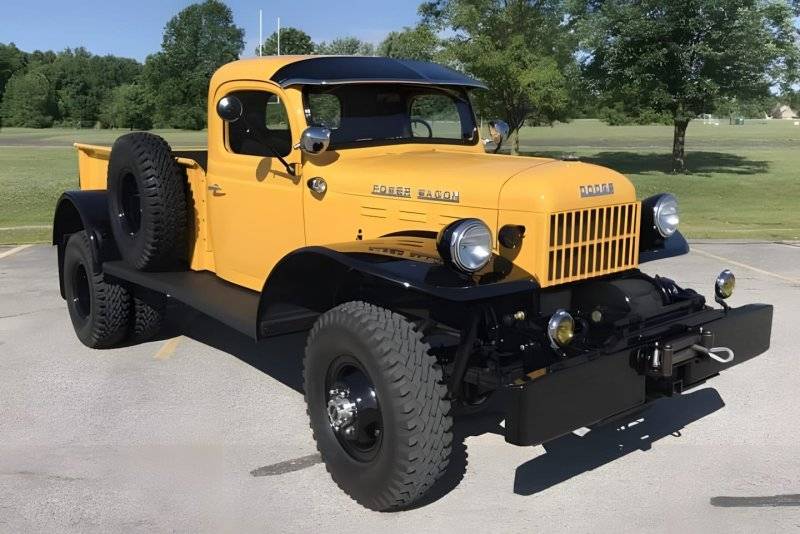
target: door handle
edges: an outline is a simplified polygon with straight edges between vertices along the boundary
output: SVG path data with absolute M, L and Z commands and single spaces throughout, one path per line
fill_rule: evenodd
M 323 178 L 319 177 L 315 177 L 308 180 L 307 183 L 308 188 L 315 193 L 322 195 L 327 191 L 327 183 Z
M 215 183 L 208 186 L 208 190 L 212 192 L 216 195 L 222 193 L 223 189 L 220 185 Z

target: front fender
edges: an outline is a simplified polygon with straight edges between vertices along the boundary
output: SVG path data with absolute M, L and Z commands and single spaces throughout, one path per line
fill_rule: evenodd
M 533 276 L 501 256 L 495 255 L 484 269 L 472 275 L 460 273 L 446 265 L 436 250 L 434 238 L 395 236 L 372 240 L 302 248 L 287 255 L 275 267 L 264 285 L 259 308 L 259 325 L 265 325 L 265 335 L 270 335 L 270 324 L 275 322 L 274 331 L 280 318 L 299 309 L 321 313 L 343 302 L 354 300 L 363 300 L 421 317 L 431 317 L 441 322 L 458 327 L 462 325 L 470 307 L 483 302 L 512 295 L 529 295 L 540 288 Z
M 647 248 L 640 249 L 639 260 L 639 264 L 687 254 L 690 250 L 688 242 L 680 232 L 676 231 L 672 236 L 667 239 L 654 243 L 648 243 L 642 242 L 642 246 Z

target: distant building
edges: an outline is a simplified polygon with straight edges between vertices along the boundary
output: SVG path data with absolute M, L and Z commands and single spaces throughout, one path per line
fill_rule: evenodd
M 779 105 L 774 108 L 771 113 L 770 116 L 775 119 L 791 119 L 797 117 L 797 113 L 788 105 Z

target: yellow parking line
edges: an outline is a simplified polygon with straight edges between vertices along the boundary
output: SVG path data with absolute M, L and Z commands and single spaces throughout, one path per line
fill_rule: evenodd
M 0 253 L 0 259 L 2 259 L 8 257 L 32 246 L 31 244 L 28 244 L 24 245 L 18 246 L 7 251 Z
M 172 338 L 166 341 L 157 352 L 153 358 L 159 360 L 164 360 L 168 359 L 175 353 L 178 346 L 183 338 L 183 335 L 178 337 Z
M 800 284 L 800 279 L 796 279 L 778 274 L 730 259 L 707 252 L 696 248 L 691 248 L 692 251 L 707 257 L 749 270 L 793 284 Z

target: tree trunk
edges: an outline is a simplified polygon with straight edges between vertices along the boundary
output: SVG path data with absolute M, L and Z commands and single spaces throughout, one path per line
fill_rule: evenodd
M 685 137 L 689 121 L 685 119 L 676 119 L 674 122 L 674 137 L 672 155 L 673 173 L 686 173 L 685 156 Z
M 513 133 L 513 141 L 511 150 L 511 154 L 517 156 L 515 155 L 519 155 L 519 129 L 516 129 Z

